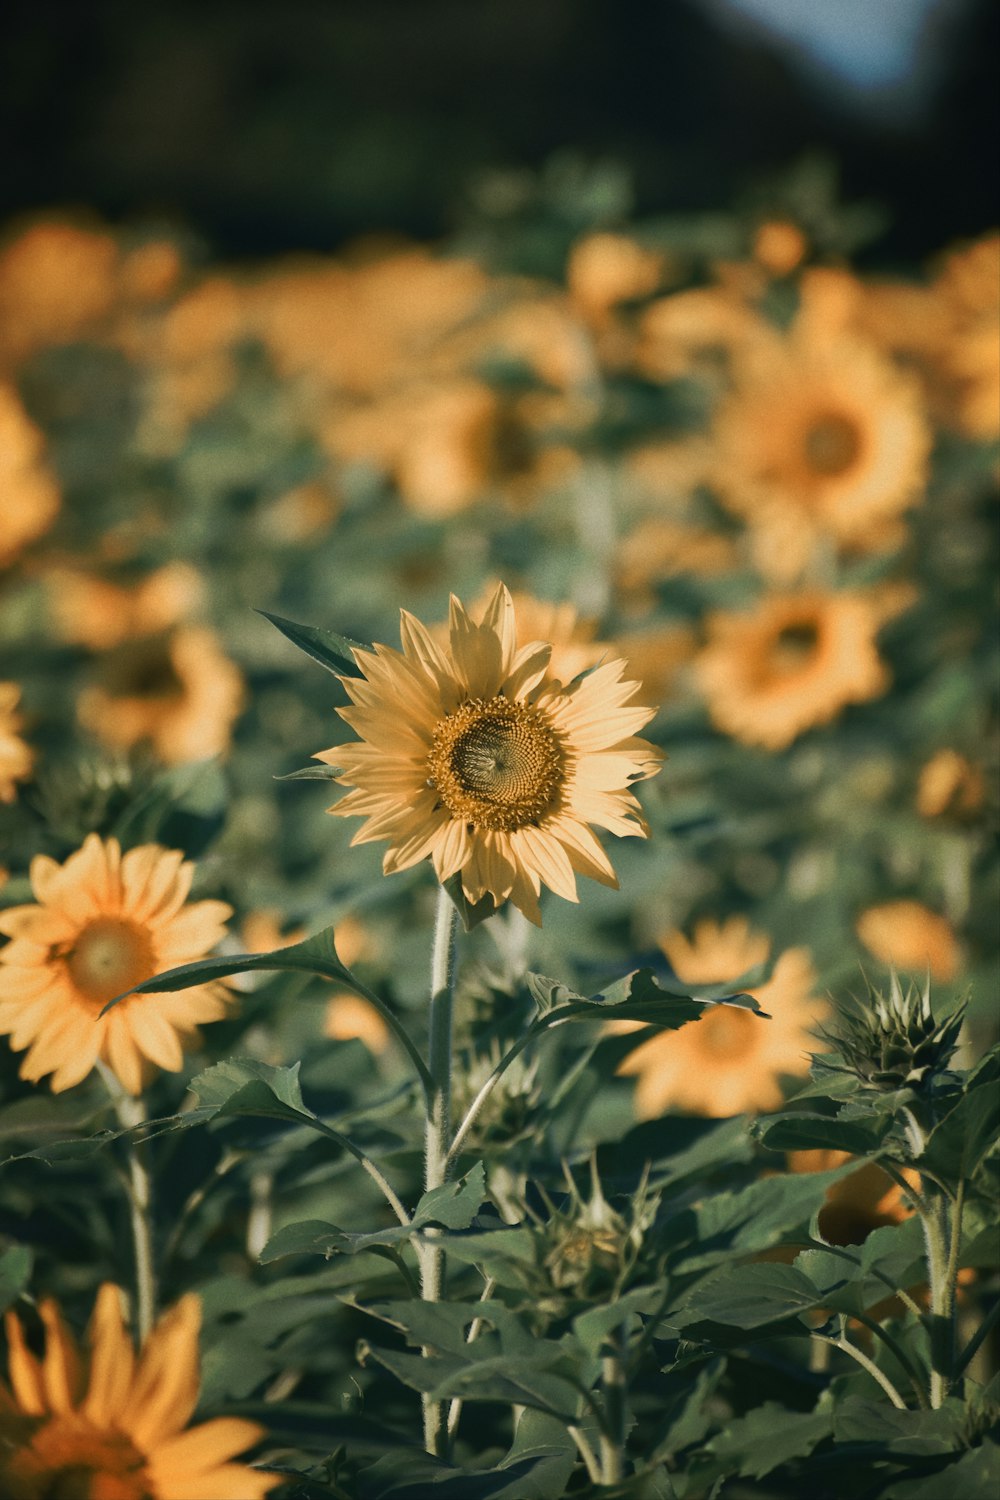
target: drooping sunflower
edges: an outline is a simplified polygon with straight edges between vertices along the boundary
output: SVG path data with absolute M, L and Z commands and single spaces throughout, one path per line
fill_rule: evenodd
M 76 707 L 81 724 L 109 747 L 123 750 L 148 739 L 161 759 L 169 764 L 180 764 L 226 753 L 243 700 L 243 678 L 237 666 L 224 654 L 214 633 L 206 627 L 186 623 L 168 631 L 124 641 L 101 659 L 98 679 L 82 690 Z
M 709 641 L 695 661 L 695 672 L 715 725 L 744 743 L 782 750 L 807 729 L 833 720 L 847 704 L 868 702 L 884 693 L 890 676 L 877 650 L 876 635 L 885 613 L 874 602 L 860 593 L 812 591 L 764 598 L 753 612 L 719 612 L 708 616 Z
M 339 782 L 353 789 L 330 812 L 367 819 L 352 842 L 389 841 L 382 868 L 389 874 L 430 858 L 440 882 L 459 872 L 466 897 L 476 903 L 489 894 L 498 905 L 509 899 L 537 924 L 542 882 L 565 899 L 577 901 L 575 872 L 616 888 L 615 874 L 589 823 L 622 835 L 646 836 L 647 828 L 629 783 L 656 773 L 659 751 L 635 735 L 653 716 L 653 710 L 632 703 L 637 684 L 623 679 L 624 663 L 614 659 L 566 686 L 545 681 L 551 647 L 538 641 L 518 648 L 514 606 L 507 588 L 499 586 L 479 622 L 453 597 L 447 650 L 438 647 L 431 633 L 407 611 L 401 611 L 402 653 L 381 644 L 355 655 L 364 677 L 343 679 L 354 706 L 339 712 L 361 739 L 320 753 L 316 758 L 341 767 Z
M 835 274 L 813 273 L 803 286 L 803 307 L 790 333 L 783 337 L 768 329 L 741 347 L 734 365 L 734 386 L 717 411 L 714 426 L 716 460 L 713 482 L 724 505 L 749 524 L 756 565 L 770 578 L 789 582 L 804 569 L 821 537 L 852 550 L 880 550 L 899 541 L 901 516 L 920 498 L 926 478 L 931 436 L 918 383 L 846 327 L 853 307 L 853 288 Z
M 640 1118 L 653 1118 L 670 1108 L 721 1119 L 744 1111 L 776 1109 L 782 1102 L 782 1077 L 805 1077 L 809 1067 L 809 1052 L 818 1049 L 813 1030 L 828 1012 L 827 1004 L 812 994 L 815 977 L 807 948 L 793 948 L 780 953 L 769 980 L 748 990 L 772 1019 L 765 1020 L 735 1006 L 717 1006 L 675 1031 L 659 1033 L 639 1045 L 622 1063 L 620 1072 L 638 1077 L 634 1106 Z M 698 923 L 690 940 L 677 930 L 659 939 L 679 978 L 690 986 L 727 984 L 767 960 L 771 944 L 767 935 L 752 932 L 746 918 L 733 917 L 721 924 L 706 919 Z M 622 1023 L 620 1030 L 633 1029 L 632 1023 Z
M 867 908 L 858 918 L 856 928 L 861 942 L 880 963 L 919 973 L 928 970 L 932 978 L 944 982 L 952 981 L 959 969 L 960 953 L 955 933 L 946 918 L 919 902 L 911 900 L 897 900 Z
M 30 1352 L 20 1320 L 11 1312 L 6 1313 L 10 1392 L 0 1382 L 0 1489 L 8 1500 L 209 1500 L 261 1500 L 281 1479 L 232 1460 L 265 1436 L 262 1428 L 244 1419 L 226 1417 L 187 1427 L 199 1397 L 198 1345 L 202 1306 L 196 1294 L 187 1294 L 161 1318 L 137 1356 L 123 1323 L 121 1291 L 107 1282 L 98 1292 L 88 1334 L 89 1356 L 80 1352 L 54 1300 L 46 1299 L 38 1305 L 46 1339 L 44 1359 Z
M 148 1062 L 172 1072 L 182 1068 L 182 1046 L 194 1042 L 198 1024 L 218 1019 L 227 1011 L 226 991 L 212 983 L 173 994 L 132 996 L 101 1018 L 100 1011 L 109 1000 L 165 969 L 202 958 L 220 939 L 232 908 L 218 900 L 205 900 L 185 905 L 195 869 L 180 852 L 149 843 L 122 854 L 117 840 L 91 835 L 62 865 L 42 854 L 31 861 L 31 882 L 38 903 L 0 911 L 0 931 L 12 939 L 0 951 L 0 1034 L 8 1034 L 14 1051 L 28 1049 L 19 1073 L 33 1083 L 51 1072 L 51 1088 L 57 1093 L 81 1081 L 101 1059 L 131 1095 L 140 1093 Z
M 19 734 L 24 724 L 18 709 L 20 690 L 16 684 L 9 682 L 0 682 L 0 802 L 12 802 L 16 794 L 16 783 L 30 777 L 34 759 L 33 752 Z

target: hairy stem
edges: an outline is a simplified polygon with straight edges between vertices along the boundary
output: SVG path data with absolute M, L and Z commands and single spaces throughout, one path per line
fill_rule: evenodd
M 847 1340 L 845 1320 L 842 1320 L 842 1329 L 839 1339 L 817 1333 L 811 1334 L 812 1338 L 831 1345 L 852 1357 L 884 1390 L 895 1407 L 902 1410 L 906 1409 L 906 1404 L 889 1377 L 865 1354 Z
M 429 1191 L 444 1184 L 448 1175 L 449 1160 L 454 966 L 458 913 L 444 889 L 439 888 L 432 954 L 428 1067 L 431 1083 L 427 1104 L 424 1169 L 425 1189 Z M 433 1231 L 427 1231 L 427 1242 L 418 1247 L 422 1298 L 430 1303 L 441 1299 L 445 1253 L 432 1240 Z M 432 1401 L 425 1393 L 423 1400 L 425 1450 L 436 1456 L 445 1456 L 449 1442 L 444 1403 Z
M 601 1380 L 604 1404 L 605 1425 L 601 1432 L 600 1441 L 601 1478 L 604 1485 L 618 1484 L 623 1480 L 625 1471 L 625 1449 L 628 1420 L 628 1394 L 624 1350 L 624 1330 L 620 1329 L 610 1336 L 611 1349 L 603 1356 Z
M 151 1178 L 146 1164 L 142 1145 L 130 1138 L 127 1143 L 127 1191 L 134 1248 L 136 1296 L 136 1330 L 141 1347 L 153 1329 L 156 1312 L 156 1285 L 151 1222 Z M 128 1094 L 121 1086 L 116 1076 L 106 1065 L 99 1061 L 97 1067 L 112 1099 L 122 1128 L 129 1130 L 146 1122 L 147 1114 L 144 1101 Z

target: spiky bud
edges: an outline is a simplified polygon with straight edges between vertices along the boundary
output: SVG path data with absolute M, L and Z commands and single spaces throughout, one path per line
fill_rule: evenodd
M 904 993 L 897 972 L 892 969 L 887 996 L 868 981 L 868 994 L 863 1000 L 851 995 L 851 1005 L 841 1005 L 839 1030 L 822 1033 L 834 1052 L 819 1059 L 824 1067 L 855 1074 L 864 1087 L 882 1092 L 891 1092 L 907 1088 L 923 1093 L 945 1070 L 955 1050 L 965 1011 L 964 1004 L 945 1020 L 937 1022 L 931 1009 L 929 978 L 920 989 L 911 982 Z

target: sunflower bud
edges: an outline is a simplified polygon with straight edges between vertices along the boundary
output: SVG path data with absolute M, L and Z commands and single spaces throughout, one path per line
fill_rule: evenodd
M 543 1262 L 552 1286 L 558 1291 L 586 1299 L 608 1295 L 622 1288 L 639 1255 L 646 1232 L 655 1214 L 656 1201 L 649 1196 L 643 1183 L 624 1213 L 616 1212 L 605 1198 L 597 1175 L 596 1162 L 591 1158 L 591 1195 L 585 1200 L 570 1175 L 566 1173 L 570 1194 L 564 1209 L 554 1209 L 545 1228 L 549 1246 Z
M 851 1006 L 841 1008 L 839 1032 L 823 1032 L 835 1055 L 823 1058 L 823 1066 L 856 1075 L 863 1087 L 887 1093 L 905 1088 L 926 1092 L 945 1069 L 955 1050 L 964 1015 L 964 1004 L 944 1021 L 936 1022 L 930 1004 L 929 978 L 921 989 L 910 983 L 904 993 L 895 969 L 891 970 L 888 996 L 869 984 L 869 995 L 863 1000 L 853 996 Z

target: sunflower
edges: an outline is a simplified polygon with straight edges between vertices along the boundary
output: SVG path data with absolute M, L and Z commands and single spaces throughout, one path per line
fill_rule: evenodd
M 48 575 L 51 605 L 64 639 L 84 645 L 95 651 L 105 650 L 131 638 L 150 634 L 166 629 L 194 611 L 203 596 L 204 586 L 199 574 L 187 564 L 174 562 L 154 571 L 129 587 L 73 569 L 56 567 Z
M 44 441 L 40 432 L 30 420 L 12 386 L 0 382 L 0 488 L 4 497 L 0 510 L 0 567 L 6 566 L 29 544 L 48 531 L 54 522 L 60 506 L 60 493 L 54 477 L 42 462 Z
M 41 222 L 31 226 L 0 251 L 0 357 L 15 363 L 46 345 L 72 343 L 109 312 L 115 296 L 118 252 L 114 239 L 108 234 L 67 223 Z
M 921 972 L 928 970 L 932 978 L 944 982 L 952 980 L 958 972 L 960 955 L 955 933 L 946 918 L 914 900 L 897 900 L 869 908 L 858 917 L 856 930 L 863 945 L 879 962 L 906 970 Z
M 922 767 L 919 777 L 916 798 L 917 811 L 925 818 L 934 818 L 947 815 L 957 819 L 972 817 L 982 809 L 985 796 L 985 784 L 981 769 L 952 748 L 942 748 Z
M 34 761 L 33 752 L 20 736 L 24 721 L 18 710 L 20 690 L 16 684 L 9 682 L 0 682 L 0 802 L 12 802 L 16 794 L 16 783 L 30 777 Z
M 860 593 L 825 593 L 816 591 L 768 597 L 752 613 L 717 612 L 708 617 L 709 640 L 695 661 L 695 671 L 715 725 L 744 743 L 780 751 L 808 728 L 832 721 L 847 704 L 866 702 L 884 693 L 890 676 L 876 649 L 876 634 L 883 616 L 877 605 Z
M 744 1111 L 775 1109 L 783 1102 L 782 1076 L 802 1077 L 808 1073 L 810 1049 L 816 1050 L 814 1029 L 827 1013 L 827 1006 L 810 992 L 816 980 L 807 949 L 794 947 L 778 955 L 770 980 L 749 990 L 772 1019 L 766 1020 L 738 1007 L 720 1006 L 673 1032 L 660 1032 L 638 1046 L 622 1063 L 620 1072 L 638 1077 L 634 1108 L 641 1119 L 658 1116 L 670 1108 L 721 1119 Z M 680 980 L 689 985 L 729 983 L 768 959 L 770 939 L 752 931 L 746 918 L 732 917 L 722 924 L 707 919 L 697 923 L 692 940 L 675 930 L 659 940 Z M 635 1029 L 631 1023 L 624 1023 L 615 1030 Z
M 767 576 L 787 582 L 806 567 L 818 542 L 825 537 L 846 549 L 868 551 L 898 544 L 902 515 L 920 498 L 926 481 L 931 440 L 918 383 L 846 328 L 855 300 L 853 286 L 834 273 L 814 273 L 804 282 L 802 310 L 787 337 L 768 329 L 741 346 L 733 364 L 734 386 L 717 410 L 714 426 L 716 463 L 712 481 L 723 505 L 750 525 L 756 564 Z
M 1000 231 L 993 231 L 981 239 L 951 252 L 946 258 L 934 289 L 944 308 L 949 330 L 940 350 L 944 376 L 952 387 L 956 425 L 970 437 L 983 441 L 995 440 L 1000 433 L 1000 360 L 996 357 L 1000 336 Z
M 237 667 L 224 655 L 213 632 L 202 626 L 182 625 L 172 630 L 124 641 L 101 661 L 100 679 L 81 691 L 77 709 L 80 723 L 110 748 L 125 749 L 148 739 L 161 759 L 169 764 L 179 764 L 224 753 L 229 747 L 232 726 L 240 711 L 243 698 L 243 679 Z
M 198 1023 L 219 1019 L 226 1011 L 226 993 L 216 984 L 201 985 L 175 994 L 132 996 L 103 1017 L 99 1013 L 109 1000 L 167 968 L 202 958 L 221 939 L 231 908 L 221 901 L 205 900 L 185 906 L 195 868 L 179 852 L 148 843 L 122 854 L 118 842 L 92 834 L 62 865 L 42 854 L 31 861 L 31 882 L 38 904 L 14 907 L 0 913 L 0 931 L 12 939 L 0 952 L 3 979 L 0 1003 L 0 1034 L 9 1034 L 14 1051 L 28 1049 L 19 1074 L 33 1082 L 52 1072 L 51 1088 L 57 1093 L 82 1080 L 101 1059 L 131 1095 L 141 1092 L 146 1060 L 172 1072 L 182 1067 L 182 1044 L 194 1041 Z
M 625 663 L 614 659 L 565 687 L 545 680 L 552 648 L 537 641 L 518 648 L 514 606 L 509 591 L 499 586 L 479 622 L 453 597 L 448 650 L 439 649 L 430 632 L 406 611 L 401 612 L 402 653 L 382 645 L 355 654 L 364 678 L 342 679 L 355 707 L 339 711 L 361 739 L 320 753 L 316 758 L 341 767 L 340 784 L 355 788 L 329 811 L 341 816 L 364 816 L 367 820 L 352 842 L 390 841 L 382 866 L 390 874 L 430 857 L 440 882 L 460 872 L 466 898 L 475 903 L 490 895 L 498 905 L 509 898 L 535 923 L 540 923 L 539 895 L 542 882 L 567 900 L 577 900 L 574 871 L 616 888 L 614 869 L 588 825 L 596 824 L 620 835 L 645 835 L 648 831 L 629 783 L 655 773 L 659 752 L 635 735 L 655 711 L 630 703 L 637 685 L 622 678 Z
M 831 1184 L 818 1220 L 821 1235 L 831 1245 L 844 1246 L 861 1244 L 873 1230 L 898 1224 L 911 1215 L 913 1210 L 905 1201 L 903 1190 L 876 1162 L 859 1163 L 858 1170 Z M 788 1153 L 788 1168 L 793 1173 L 814 1173 L 836 1169 L 852 1159 L 847 1152 L 829 1149 L 810 1149 Z M 919 1187 L 919 1175 L 908 1172 L 907 1177 L 915 1187 Z
M 187 1294 L 161 1318 L 137 1355 L 124 1327 L 121 1290 L 107 1282 L 99 1289 L 88 1333 L 89 1357 L 79 1350 L 54 1300 L 45 1298 L 38 1307 L 45 1332 L 45 1358 L 30 1353 L 20 1320 L 10 1311 L 5 1318 L 9 1350 L 10 1393 L 0 1384 L 0 1486 L 7 1500 L 215 1500 L 261 1500 L 281 1479 L 231 1460 L 265 1436 L 257 1424 L 239 1418 L 219 1418 L 187 1428 L 197 1402 L 199 1383 L 198 1352 L 201 1306 L 196 1294 Z

